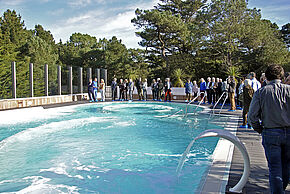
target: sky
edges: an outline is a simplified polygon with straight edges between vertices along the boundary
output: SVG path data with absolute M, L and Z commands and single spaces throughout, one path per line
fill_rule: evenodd
M 136 27 L 130 22 L 135 16 L 135 12 L 136 8 L 145 9 L 150 9 L 157 5 L 158 0 L 0 0 L 0 10 L 1 16 L 8 9 L 14 10 L 21 15 L 27 29 L 34 29 L 35 24 L 41 24 L 46 30 L 50 30 L 57 43 L 61 39 L 63 43 L 68 40 L 71 34 L 78 32 L 101 38 L 105 38 L 109 39 L 113 36 L 115 36 L 119 39 L 129 48 L 139 48 L 138 43 L 141 39 L 135 35 Z M 276 23 L 280 27 L 285 24 L 290 22 L 290 0 L 248 0 L 249 4 L 249 8 L 256 8 L 261 9 L 262 17 Z

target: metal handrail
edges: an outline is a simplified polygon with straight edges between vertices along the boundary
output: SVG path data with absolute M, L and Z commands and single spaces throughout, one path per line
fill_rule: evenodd
M 228 97 L 228 92 L 226 92 L 226 96 L 222 105 L 220 109 L 219 114 L 219 116 L 221 112 Z
M 205 92 L 200 92 L 199 95 L 198 95 L 194 98 L 188 103 L 187 102 L 185 113 L 184 113 L 186 117 L 187 113 L 188 107 L 192 102 L 198 98 L 200 94 L 204 93 Z
M 205 92 L 204 95 L 200 102 L 196 108 L 193 113 L 195 113 L 200 106 L 201 104 L 204 100 L 207 95 L 206 94 Z
M 202 138 L 209 137 L 221 137 L 231 142 L 239 149 L 242 154 L 244 162 L 244 167 L 242 176 L 238 183 L 233 187 L 228 189 L 230 192 L 241 193 L 248 180 L 250 173 L 250 161 L 248 153 L 246 148 L 242 142 L 240 141 L 238 137 L 234 135 L 227 131 L 219 129 L 210 129 L 201 133 L 195 138 L 193 139 L 187 147 L 182 156 L 179 162 L 178 166 L 176 170 L 178 176 L 179 176 L 185 162 L 185 160 L 189 152 L 195 141 Z
M 212 109 L 212 115 L 214 115 L 215 108 L 219 102 L 222 98 L 225 93 L 226 95 L 226 92 L 223 92 L 221 96 L 219 98 L 215 104 Z

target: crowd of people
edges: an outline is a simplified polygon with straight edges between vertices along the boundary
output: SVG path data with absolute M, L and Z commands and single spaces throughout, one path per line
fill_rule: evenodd
M 146 101 L 148 100 L 148 96 L 147 91 L 149 86 L 146 78 L 142 80 L 142 78 L 137 79 L 134 83 L 132 79 L 126 80 L 120 79 L 118 84 L 116 77 L 114 78 L 111 84 L 112 97 L 112 101 L 117 101 L 115 100 L 124 101 L 131 101 L 133 100 L 133 96 L 134 88 L 136 88 L 138 96 L 139 101 Z M 157 78 L 152 80 L 151 88 L 152 92 L 152 100 L 157 101 L 167 101 L 171 101 L 172 99 L 172 93 L 171 95 L 173 85 L 170 81 L 170 78 L 166 78 L 164 84 L 160 78 Z M 119 97 L 117 100 L 117 95 L 119 89 Z

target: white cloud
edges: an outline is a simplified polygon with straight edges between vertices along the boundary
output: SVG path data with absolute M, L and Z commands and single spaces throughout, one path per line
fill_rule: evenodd
M 4 6 L 14 6 L 19 5 L 25 2 L 25 0 L 0 0 L 0 4 Z
M 85 7 L 90 5 L 94 3 L 95 4 L 103 4 L 107 1 L 105 0 L 69 0 L 68 3 L 68 4 L 70 7 L 79 8 Z
M 118 39 L 122 39 L 122 43 L 123 43 L 129 48 L 134 48 L 139 47 L 138 43 L 141 39 L 135 35 L 136 29 L 130 21 L 135 17 L 135 8 L 148 9 L 153 8 L 153 6 L 157 4 L 158 0 L 152 0 L 151 2 L 147 2 L 142 4 L 136 4 L 127 6 L 124 8 L 118 8 L 118 12 L 116 15 L 116 9 L 102 9 L 92 10 L 86 13 L 75 16 L 62 21 L 54 25 L 49 27 L 57 42 L 60 38 L 64 42 L 69 39 L 70 35 L 75 32 L 81 32 L 79 33 L 89 34 L 98 38 L 106 38 L 108 39 L 115 35 Z
M 65 10 L 64 8 L 59 8 L 61 9 L 51 10 L 53 11 L 48 11 L 47 13 L 52 16 L 59 16 L 63 14 Z

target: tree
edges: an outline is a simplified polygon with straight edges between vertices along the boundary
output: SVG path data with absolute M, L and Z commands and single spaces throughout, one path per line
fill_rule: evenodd
M 288 49 L 289 49 L 290 45 L 290 23 L 286 23 L 288 24 L 283 25 L 281 30 L 282 36 L 283 39 L 286 44 Z

